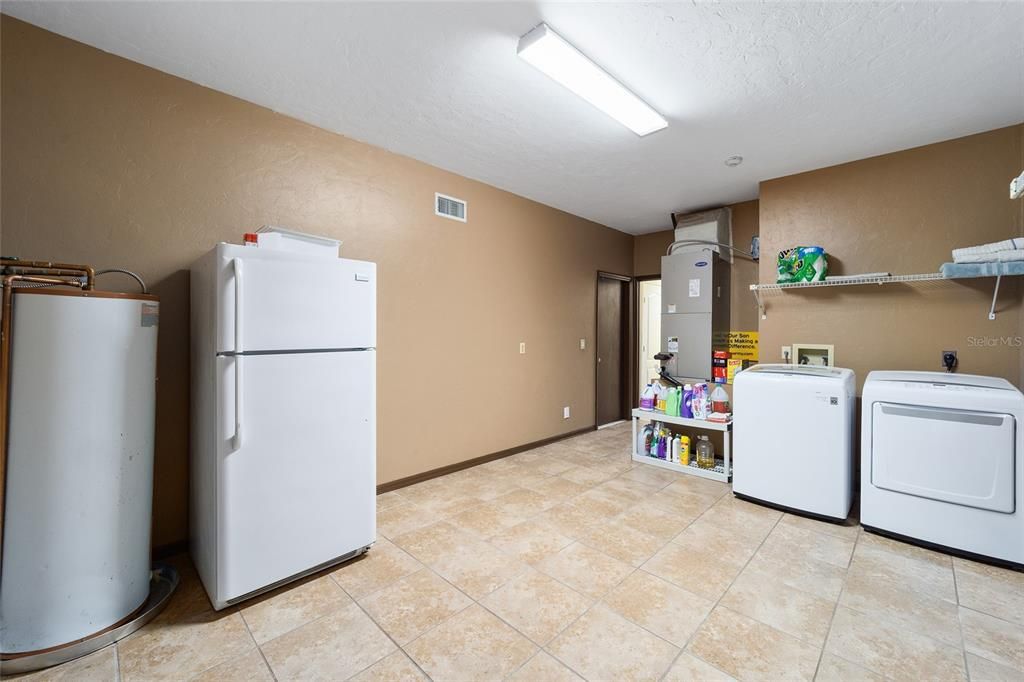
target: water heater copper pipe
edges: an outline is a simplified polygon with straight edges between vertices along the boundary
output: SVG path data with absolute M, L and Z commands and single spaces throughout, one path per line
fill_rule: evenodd
M 64 279 L 60 277 L 47 277 L 23 274 L 10 274 L 2 277 L 2 315 L 0 319 L 0 559 L 3 551 L 3 525 L 5 505 L 6 467 L 8 443 L 11 345 L 13 298 L 12 284 L 18 281 L 58 286 L 66 286 L 91 289 L 94 275 L 92 268 L 87 266 L 62 265 L 46 266 L 20 261 L 12 261 L 30 268 L 39 268 L 57 271 L 69 271 L 75 273 L 86 272 L 87 282 L 84 286 L 79 279 Z M 0 263 L 11 262 L 11 259 L 0 259 Z
M 95 279 L 95 271 L 93 267 L 86 265 L 59 263 L 44 261 L 25 261 L 14 258 L 0 258 L 0 265 L 8 269 L 28 269 L 32 272 L 20 272 L 16 274 L 56 276 L 70 276 L 77 272 L 86 276 L 86 283 L 83 289 L 90 290 L 94 289 Z

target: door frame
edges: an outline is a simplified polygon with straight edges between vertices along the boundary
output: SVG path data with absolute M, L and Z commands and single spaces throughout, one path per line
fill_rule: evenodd
M 635 306 L 636 288 L 633 277 L 605 271 L 597 270 L 595 281 L 594 372 L 595 385 L 594 408 L 595 428 L 600 428 L 599 420 L 599 375 L 598 358 L 600 354 L 599 333 L 599 287 L 601 279 L 610 279 L 619 281 L 623 285 L 622 346 L 620 362 L 621 409 L 620 420 L 628 420 L 633 404 L 630 394 L 634 392 L 630 389 L 636 380 L 631 358 L 637 357 L 635 324 L 636 310 Z
M 631 337 L 632 362 L 635 369 L 639 365 L 640 359 L 639 337 L 640 307 L 640 282 L 651 281 L 661 281 L 661 273 L 657 274 L 637 276 L 633 277 L 631 307 L 634 312 L 630 321 Z M 640 377 L 638 373 L 634 373 L 631 382 L 636 385 L 632 385 L 632 398 L 630 402 L 631 409 L 639 407 Z

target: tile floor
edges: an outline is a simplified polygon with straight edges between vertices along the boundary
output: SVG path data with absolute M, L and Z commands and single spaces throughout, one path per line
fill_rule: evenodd
M 727 486 L 630 462 L 628 427 L 622 424 L 379 496 L 379 541 L 366 557 L 235 608 L 214 614 L 185 556 L 176 561 L 185 579 L 168 610 L 141 632 L 92 656 L 23 679 L 110 680 L 345 680 L 651 680 L 1024 680 L 1024 575 L 943 555 L 861 532 L 859 527 L 824 524 L 735 500 Z

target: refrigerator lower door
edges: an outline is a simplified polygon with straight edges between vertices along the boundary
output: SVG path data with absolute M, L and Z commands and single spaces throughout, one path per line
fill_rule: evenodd
M 217 608 L 260 589 L 298 575 L 375 542 L 375 351 L 349 352 L 313 352 L 219 357 L 219 398 L 218 547 Z M 236 383 L 236 372 L 241 372 L 241 381 Z

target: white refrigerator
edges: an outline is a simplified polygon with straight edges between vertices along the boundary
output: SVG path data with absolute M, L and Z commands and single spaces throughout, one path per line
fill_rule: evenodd
M 218 610 L 327 566 L 358 556 L 375 540 L 375 426 L 376 264 L 338 258 L 336 249 L 326 255 L 221 243 L 191 269 L 192 444 L 191 461 L 191 552 L 199 574 L 214 606 Z

